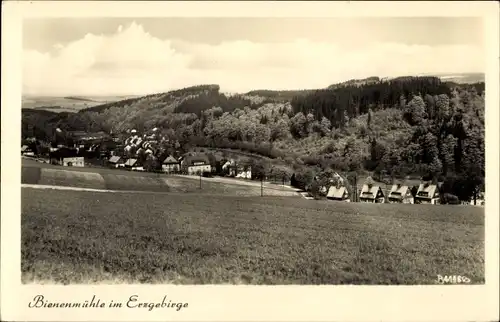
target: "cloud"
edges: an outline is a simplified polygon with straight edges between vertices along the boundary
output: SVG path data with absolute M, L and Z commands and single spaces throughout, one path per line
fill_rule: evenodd
M 88 34 L 81 39 L 65 44 L 56 44 L 51 52 L 46 53 L 30 50 L 23 51 L 23 86 L 25 93 L 43 95 L 126 95 L 151 93 L 205 83 L 218 83 L 223 91 L 245 91 L 253 89 L 296 89 L 325 87 L 335 82 L 353 78 L 372 76 L 394 76 L 432 73 L 483 72 L 485 63 L 483 49 L 472 45 L 449 45 L 437 46 L 409 45 L 401 43 L 373 42 L 346 47 L 332 42 L 314 42 L 306 39 L 277 43 L 259 43 L 243 40 L 221 43 L 216 45 L 159 39 L 151 35 L 140 25 L 133 23 L 127 27 L 119 26 L 114 35 L 98 35 Z

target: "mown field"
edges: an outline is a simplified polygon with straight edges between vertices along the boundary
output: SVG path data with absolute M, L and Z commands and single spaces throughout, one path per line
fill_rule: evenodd
M 313 202 L 298 198 L 278 197 L 251 197 L 174 193 L 146 193 L 142 194 L 69 191 L 56 191 L 22 188 L 22 275 L 24 283 L 146 283 L 212 284 L 227 283 L 252 284 L 434 284 L 438 275 L 466 275 L 474 283 L 484 283 L 484 215 L 482 209 L 464 206 L 403 205 L 375 205 L 321 201 Z

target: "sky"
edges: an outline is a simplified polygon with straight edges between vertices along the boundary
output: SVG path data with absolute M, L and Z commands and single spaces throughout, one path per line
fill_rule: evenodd
M 31 18 L 23 21 L 23 94 L 59 96 L 139 95 L 161 92 L 201 84 L 220 84 L 222 92 L 244 92 L 256 89 L 299 89 L 322 88 L 341 81 L 372 76 L 389 77 L 436 73 L 468 73 L 485 72 L 485 53 L 482 21 L 478 18 L 456 17 L 366 18 L 178 18 Z

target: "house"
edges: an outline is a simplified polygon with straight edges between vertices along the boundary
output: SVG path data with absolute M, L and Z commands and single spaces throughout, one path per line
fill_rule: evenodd
M 232 177 L 236 176 L 236 164 L 235 160 L 231 159 L 232 160 L 227 160 L 222 166 L 222 171 L 226 173 L 227 173 L 227 175 Z
M 54 164 L 58 164 L 63 166 L 84 167 L 84 157 L 79 155 L 79 149 L 72 149 L 64 147 L 50 152 L 49 157 L 50 163 Z
M 179 161 L 172 156 L 170 154 L 162 163 L 162 171 L 168 173 L 172 173 L 179 172 L 180 170 L 180 165 Z
M 485 203 L 484 192 L 480 192 L 476 197 L 476 201 L 474 204 L 474 198 L 471 198 L 470 202 L 467 204 L 478 206 L 485 206 Z
M 132 168 L 136 165 L 137 161 L 137 159 L 133 158 L 131 158 L 127 160 L 124 165 L 127 168 Z
M 333 186 L 337 186 L 337 184 L 341 186 L 344 186 L 344 180 L 338 173 L 334 172 L 335 173 L 331 174 L 329 181 L 329 184 L 323 185 L 320 187 L 320 191 L 323 195 L 327 195 L 329 190 L 329 187 Z M 315 177 L 315 181 L 319 179 Z
M 181 164 L 182 168 L 183 168 L 187 169 L 187 173 L 190 175 L 194 175 L 203 173 L 204 172 L 211 172 L 211 165 L 207 156 L 203 154 L 199 154 L 195 155 L 188 155 L 184 157 Z
M 122 158 L 119 156 L 112 156 L 108 161 L 109 165 L 116 168 L 120 167 L 118 166 L 121 162 L 123 164 Z
M 238 168 L 236 176 L 238 178 L 249 179 L 253 178 L 252 177 L 251 167 L 246 167 L 240 166 L 242 167 L 238 167 Z
M 414 203 L 414 199 L 410 188 L 406 185 L 397 184 L 393 185 L 389 193 L 388 198 L 388 202 L 391 203 L 399 203 L 412 204 Z
M 66 166 L 79 167 L 84 167 L 84 157 L 65 157 L 67 158 L 62 158 L 61 162 L 60 160 L 60 165 Z
M 380 186 L 376 185 L 374 185 L 364 184 L 361 190 L 359 197 L 360 202 L 375 203 L 384 203 L 385 201 L 385 197 L 383 192 Z
M 24 156 L 34 156 L 35 154 L 33 150 L 29 147 L 27 145 L 23 145 L 21 148 L 21 154 Z
M 416 195 L 414 199 L 416 204 L 439 204 L 440 202 L 440 192 L 438 186 L 433 184 L 425 183 L 423 183 L 419 185 Z
M 345 186 L 341 186 L 340 184 L 336 186 L 330 186 L 326 197 L 331 200 L 340 201 L 350 202 L 349 193 L 348 189 Z

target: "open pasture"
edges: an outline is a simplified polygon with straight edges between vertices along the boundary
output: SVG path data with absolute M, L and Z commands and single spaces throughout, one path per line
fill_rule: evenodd
M 175 193 L 145 193 L 141 194 L 68 191 L 52 191 L 22 188 L 22 264 L 23 282 L 69 283 L 159 283 L 202 284 L 237 283 L 246 284 L 434 284 L 438 275 L 464 275 L 470 278 L 472 283 L 484 283 L 484 213 L 480 208 L 461 206 L 404 205 L 344 203 L 323 201 L 313 202 L 298 198 L 276 197 L 246 197 Z

